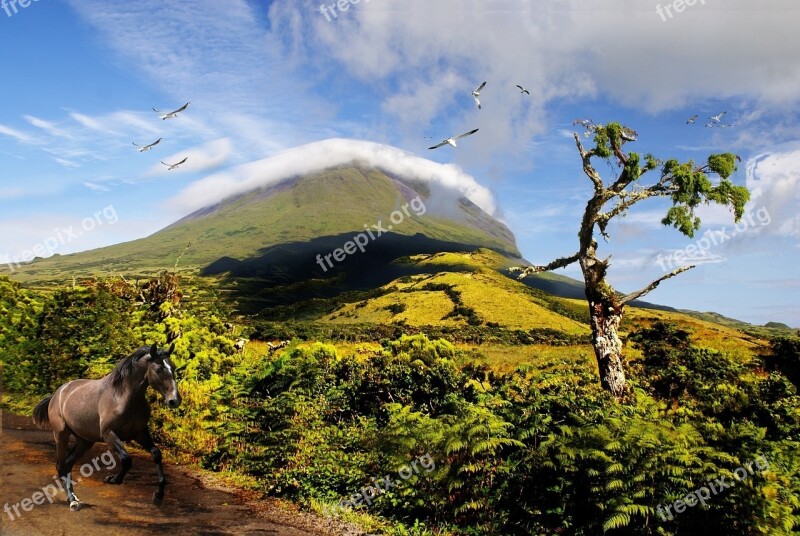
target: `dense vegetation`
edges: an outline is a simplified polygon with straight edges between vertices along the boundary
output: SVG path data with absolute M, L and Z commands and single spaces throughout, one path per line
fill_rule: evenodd
M 401 325 L 330 327 L 317 324 L 266 322 L 245 328 L 226 325 L 228 315 L 196 285 L 179 290 L 177 278 L 167 273 L 140 288 L 123 281 L 90 281 L 44 294 L 30 291 L 0 277 L 0 348 L 5 388 L 16 401 L 33 400 L 75 376 L 99 376 L 111 370 L 115 359 L 146 343 L 175 341 L 184 405 L 175 413 L 157 404 L 154 419 L 159 442 L 211 469 L 235 473 L 269 495 L 283 497 L 388 534 L 624 534 L 629 535 L 792 534 L 800 530 L 800 402 L 797 392 L 800 367 L 800 343 L 795 339 L 775 340 L 771 355 L 742 359 L 694 343 L 687 331 L 659 321 L 630 335 L 628 341 L 643 357 L 630 364 L 631 395 L 618 403 L 596 383 L 597 369 L 585 356 L 572 359 L 538 359 L 504 374 L 478 363 L 452 341 L 456 330 L 435 332 Z M 762 456 L 770 465 L 680 514 L 661 516 L 658 511 L 718 478 L 736 482 L 735 471 Z M 350 510 L 335 505 L 388 475 L 396 485 Z M 287 349 L 276 353 L 255 341 L 241 355 L 234 351 L 234 340 L 243 333 L 266 340 L 294 338 Z M 513 330 L 470 325 L 473 336 L 510 344 L 522 344 Z M 433 460 L 425 469 L 401 473 L 400 469 L 422 459 Z M 353 350 L 352 341 L 375 341 Z M 556 336 L 541 331 L 537 343 Z

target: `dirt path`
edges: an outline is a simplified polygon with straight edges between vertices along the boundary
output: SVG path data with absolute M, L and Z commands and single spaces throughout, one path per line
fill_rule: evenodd
M 157 508 L 150 501 L 156 486 L 155 468 L 149 456 L 133 454 L 133 466 L 122 486 L 105 484 L 102 479 L 109 473 L 100 462 L 100 470 L 88 477 L 81 477 L 78 470 L 80 465 L 99 457 L 108 449 L 102 445 L 96 445 L 76 464 L 73 474 L 76 492 L 85 506 L 78 512 L 70 512 L 64 492 L 59 491 L 51 504 L 40 496 L 41 505 L 28 504 L 29 512 L 22 509 L 21 500 L 32 498 L 46 486 L 54 483 L 54 445 L 51 431 L 36 430 L 29 418 L 3 413 L 0 434 L 0 509 L 9 504 L 10 513 L 0 510 L 0 533 L 4 536 L 97 535 L 146 535 L 162 533 L 169 536 L 188 535 L 263 535 L 286 536 L 325 536 L 344 533 L 328 526 L 326 521 L 272 502 L 248 500 L 246 494 L 213 489 L 204 484 L 194 470 L 164 462 L 168 483 L 163 504 Z M 19 503 L 19 516 L 14 515 L 13 506 Z

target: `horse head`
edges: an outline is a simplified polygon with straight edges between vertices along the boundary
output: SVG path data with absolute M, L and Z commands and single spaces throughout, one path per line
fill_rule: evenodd
M 174 350 L 174 343 L 166 351 L 158 349 L 156 344 L 152 344 L 148 354 L 142 358 L 148 365 L 146 376 L 149 385 L 160 393 L 166 402 L 167 406 L 174 409 L 178 407 L 181 403 L 181 397 L 178 391 L 174 373 L 176 368 L 169 357 Z

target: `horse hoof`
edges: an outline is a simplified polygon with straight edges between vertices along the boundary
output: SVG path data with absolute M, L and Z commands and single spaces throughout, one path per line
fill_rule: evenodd
M 80 501 L 76 500 L 75 501 L 71 501 L 69 505 L 70 510 L 74 512 L 77 511 L 81 508 L 82 504 Z
M 158 492 L 154 492 L 153 496 L 152 497 L 152 503 L 157 506 L 158 506 L 162 505 L 163 495 L 159 496 Z

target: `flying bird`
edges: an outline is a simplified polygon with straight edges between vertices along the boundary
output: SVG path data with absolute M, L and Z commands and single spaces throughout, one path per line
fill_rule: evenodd
M 158 116 L 163 120 L 174 118 L 176 118 L 178 113 L 182 112 L 186 110 L 190 104 L 190 102 L 188 102 L 178 109 L 171 112 L 165 113 L 157 109 L 152 108 L 152 110 L 163 115 Z
M 724 111 L 718 114 L 719 115 L 709 117 L 710 120 L 715 123 L 719 123 L 724 115 L 728 112 L 726 111 Z
M 487 82 L 485 81 L 477 87 L 471 94 L 473 97 L 476 103 L 478 109 L 481 109 L 481 104 L 479 98 L 481 90 L 484 88 Z
M 693 115 L 687 119 L 686 124 L 692 124 L 696 122 L 696 119 L 700 116 L 696 114 L 694 115 Z
M 186 157 L 182 160 L 174 164 L 168 164 L 161 161 L 162 164 L 168 167 L 168 171 L 172 170 L 177 168 L 183 164 L 188 160 L 188 157 Z
M 157 140 L 147 145 L 141 145 L 137 144 L 134 142 L 132 142 L 134 146 L 138 147 L 138 151 L 140 152 L 144 152 L 149 150 L 161 142 L 162 138 L 160 138 Z
M 531 93 L 526 89 L 522 87 L 523 86 L 517 84 L 516 87 L 520 89 L 520 93 L 529 94 Z
M 450 145 L 453 147 L 457 147 L 456 140 L 476 133 L 480 129 L 475 129 L 468 132 L 455 136 L 448 138 L 444 140 L 440 143 L 436 145 L 432 146 L 428 148 L 429 150 L 434 149 L 441 147 L 445 145 Z
M 714 126 L 714 124 L 712 123 L 706 123 L 704 126 L 707 128 L 713 128 Z

